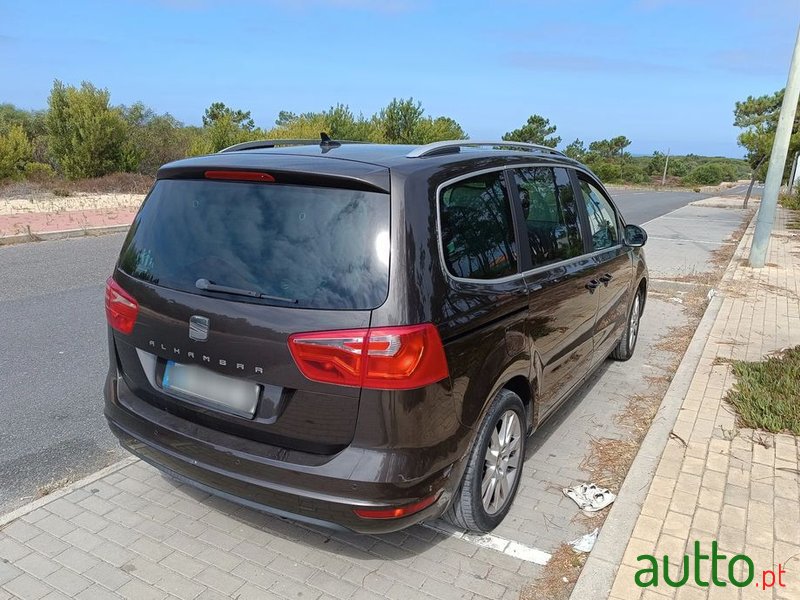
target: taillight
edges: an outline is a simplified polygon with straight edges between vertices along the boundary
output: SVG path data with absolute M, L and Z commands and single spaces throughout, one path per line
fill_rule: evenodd
M 274 177 L 268 173 L 252 171 L 239 171 L 217 170 L 209 170 L 204 173 L 206 179 L 228 180 L 239 181 L 250 181 L 271 182 L 275 181 Z
M 364 508 L 354 509 L 354 513 L 358 516 L 365 519 L 396 519 L 411 515 L 421 511 L 435 503 L 440 494 L 435 494 L 414 503 L 397 507 L 377 508 Z
M 105 307 L 108 324 L 114 329 L 124 334 L 130 334 L 135 324 L 139 309 L 138 303 L 130 294 L 120 287 L 114 279 L 109 277 L 106 283 L 105 294 Z
M 448 369 L 443 346 L 437 328 L 431 324 L 407 326 L 318 332 L 293 334 L 289 338 L 289 349 L 300 371 L 310 380 L 341 385 L 377 389 L 415 389 L 448 378 Z

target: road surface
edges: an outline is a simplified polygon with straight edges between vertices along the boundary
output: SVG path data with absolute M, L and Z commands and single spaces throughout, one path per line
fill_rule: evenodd
M 103 304 L 103 283 L 110 273 L 123 239 L 121 234 L 0 247 L 0 386 L 0 515 L 30 500 L 51 483 L 67 477 L 79 478 L 125 456 L 106 427 L 102 411 L 102 385 L 106 371 L 106 328 Z M 693 192 L 648 192 L 620 190 L 614 194 L 627 220 L 632 223 L 644 223 L 703 197 Z
M 682 207 L 693 201 L 708 197 L 708 194 L 700 194 L 692 191 L 682 192 L 667 191 L 661 192 L 656 192 L 652 190 L 616 189 L 609 190 L 625 218 L 626 222 L 639 225 L 643 224 L 662 215 Z

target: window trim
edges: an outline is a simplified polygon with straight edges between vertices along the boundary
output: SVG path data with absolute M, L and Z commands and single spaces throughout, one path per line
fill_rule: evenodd
M 572 260 L 579 258 L 593 251 L 589 244 L 587 244 L 584 228 L 584 212 L 582 208 L 582 203 L 577 200 L 583 196 L 577 196 L 575 181 L 573 175 L 574 170 L 571 166 L 549 164 L 533 166 L 526 165 L 506 167 L 506 177 L 511 187 L 515 205 L 515 212 L 518 212 L 520 225 L 517 234 L 520 239 L 527 239 L 528 233 L 519 195 L 519 189 L 515 181 L 513 172 L 519 170 L 537 168 L 561 169 L 565 171 L 569 180 L 576 203 L 578 214 L 578 223 L 583 247 L 583 251 L 579 256 L 534 266 L 533 259 L 530 249 L 530 243 L 521 245 L 526 249 L 525 256 L 526 262 L 522 263 L 528 269 L 521 272 L 527 273 L 558 264 L 567 263 Z
M 513 280 L 521 274 L 521 262 L 519 236 L 519 227 L 517 211 L 517 206 L 509 186 L 509 178 L 505 167 L 494 167 L 471 172 L 448 180 L 438 185 L 436 191 L 436 229 L 438 252 L 442 269 L 453 280 L 465 282 L 480 282 L 488 284 Z M 508 200 L 510 204 L 511 224 L 516 244 L 516 273 L 498 278 L 488 279 L 466 278 L 455 275 L 449 271 L 444 250 L 444 241 L 442 231 L 442 220 L 441 213 L 442 193 L 445 188 L 461 181 L 487 174 L 502 171 L 502 175 L 507 191 Z
M 507 187 L 511 176 L 508 171 L 519 168 L 542 167 L 564 167 L 573 179 L 573 186 L 582 194 L 578 182 L 580 175 L 585 175 L 588 181 L 596 180 L 586 168 L 576 165 L 562 165 L 549 162 L 532 162 L 511 165 L 496 166 L 477 170 L 451 178 L 437 185 L 436 190 L 436 230 L 438 251 L 441 268 L 447 278 L 458 282 L 488 286 L 511 282 L 577 262 L 584 261 L 623 247 L 621 243 L 617 245 L 597 251 L 587 251 L 587 244 L 591 243 L 584 234 L 584 254 L 557 262 L 524 270 L 521 253 L 528 253 L 528 260 L 524 266 L 531 266 L 529 251 L 517 241 L 517 246 L 520 256 L 517 261 L 518 273 L 495 279 L 477 279 L 460 277 L 452 274 L 448 269 L 444 254 L 441 212 L 441 197 L 444 188 L 460 181 L 488 173 L 503 171 Z M 520 202 L 513 190 L 513 185 L 508 192 L 512 203 L 512 218 L 514 222 L 515 235 L 519 238 L 521 224 L 518 220 L 522 210 Z M 582 219 L 586 219 L 586 210 L 580 202 L 579 209 Z M 612 201 L 611 205 L 619 222 L 618 210 Z M 608 197 L 602 183 L 598 188 Z
M 586 176 L 589 175 L 584 172 L 576 173 L 576 187 L 580 194 L 583 201 L 580 205 L 585 216 L 585 223 L 587 236 L 588 240 L 587 243 L 589 251 L 594 251 L 591 242 L 592 237 L 591 226 L 588 219 L 588 213 L 583 196 L 583 191 L 580 186 L 580 182 L 583 181 L 591 185 L 599 191 L 611 209 L 614 215 L 618 234 L 618 243 L 607 248 L 603 249 L 597 252 L 603 252 L 623 246 L 623 232 L 625 224 L 618 209 L 603 185 L 598 183 L 595 178 Z

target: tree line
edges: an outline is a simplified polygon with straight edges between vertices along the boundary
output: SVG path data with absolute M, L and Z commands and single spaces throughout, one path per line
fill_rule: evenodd
M 717 157 L 705 157 L 692 154 L 681 156 L 671 156 L 667 165 L 667 155 L 656 150 L 651 156 L 634 156 L 626 150 L 632 142 L 625 135 L 594 141 L 587 145 L 579 138 L 564 146 L 564 154 L 586 164 L 606 183 L 661 184 L 666 164 L 669 184 L 678 185 L 716 185 L 723 181 L 734 181 L 749 174 L 748 166 L 743 160 Z M 544 117 L 533 114 L 521 128 L 508 132 L 503 136 L 503 140 L 523 141 L 557 148 L 563 139 L 556 134 L 557 126 Z
M 317 139 L 323 130 L 335 139 L 389 143 L 423 144 L 444 139 L 463 139 L 468 136 L 456 121 L 446 116 L 434 117 L 426 115 L 421 103 L 412 99 L 396 99 L 370 117 L 355 113 L 346 105 L 338 104 L 320 112 L 295 113 L 281 110 L 273 127 L 266 129 L 257 127 L 249 111 L 231 108 L 220 102 L 214 102 L 206 109 L 199 127 L 184 124 L 168 113 L 160 114 L 140 102 L 128 106 L 111 104 L 109 92 L 85 81 L 78 87 L 66 85 L 57 80 L 52 87 L 46 110 L 23 110 L 11 104 L 0 104 L 0 179 L 25 179 L 40 180 L 60 175 L 70 179 L 92 178 L 116 172 L 153 173 L 164 163 L 185 157 L 212 153 L 237 143 L 259 139 Z
M 347 105 L 337 104 L 319 112 L 280 111 L 273 127 L 258 128 L 249 111 L 229 107 L 221 102 L 213 102 L 203 113 L 202 126 L 186 125 L 168 113 L 160 114 L 140 101 L 131 105 L 112 105 L 109 92 L 85 81 L 78 87 L 54 81 L 45 110 L 23 110 L 11 104 L 0 104 L 0 180 L 15 179 L 44 180 L 55 177 L 74 179 L 92 178 L 116 172 L 154 174 L 158 167 L 171 160 L 216 152 L 233 144 L 258 139 L 316 139 L 323 130 L 334 139 L 384 143 L 423 144 L 440 140 L 469 138 L 459 123 L 447 116 L 429 117 L 418 100 L 396 98 L 370 117 L 354 113 Z M 712 184 L 740 178 L 762 165 L 771 126 L 774 137 L 775 107 L 782 98 L 781 92 L 769 97 L 751 98 L 736 105 L 736 124 L 746 129 L 738 141 L 748 150 L 748 163 L 739 160 L 695 156 L 669 157 L 668 180 L 674 184 Z M 660 183 L 667 157 L 659 151 L 650 156 L 632 156 L 627 149 L 632 141 L 623 135 L 587 143 L 577 138 L 562 149 L 569 156 L 589 165 L 605 183 Z M 505 134 L 502 139 L 558 147 L 562 141 L 555 124 L 541 115 L 532 114 L 521 127 Z

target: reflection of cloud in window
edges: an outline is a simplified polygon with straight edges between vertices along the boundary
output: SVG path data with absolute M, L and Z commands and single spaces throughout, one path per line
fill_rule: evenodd
M 383 231 L 388 245 L 388 199 L 385 195 L 347 190 L 212 182 L 163 181 L 151 197 L 152 216 L 149 223 L 137 231 L 135 243 L 140 252 L 149 250 L 154 259 L 153 268 L 162 284 L 192 290 L 196 279 L 203 277 L 219 284 L 258 290 L 270 295 L 297 298 L 304 305 L 335 308 L 373 308 L 385 299 L 388 282 L 388 263 L 381 260 L 376 247 L 376 234 Z

